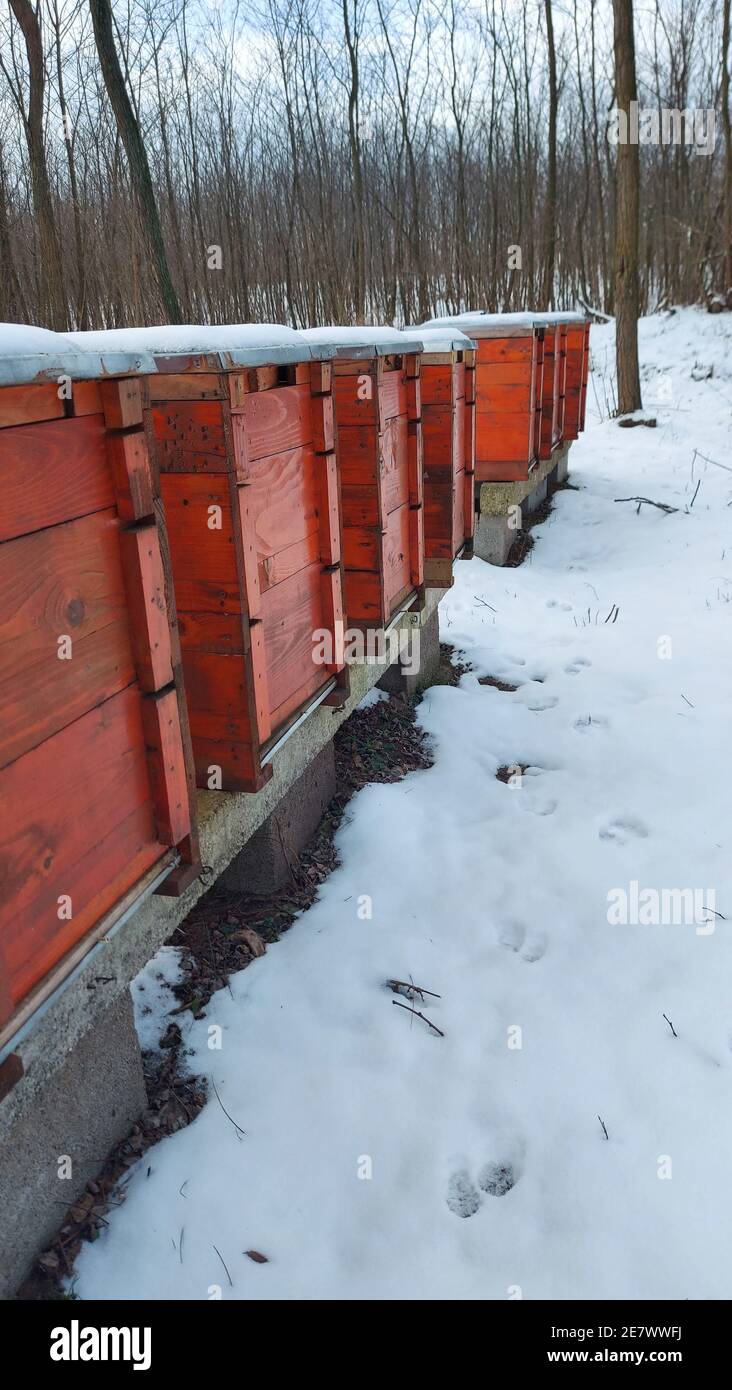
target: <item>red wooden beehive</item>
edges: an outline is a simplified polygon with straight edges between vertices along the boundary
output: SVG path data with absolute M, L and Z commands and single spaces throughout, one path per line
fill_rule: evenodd
M 475 519 L 474 499 L 475 439 L 475 348 L 472 340 L 456 329 L 419 329 L 424 347 L 421 362 L 421 387 L 424 483 L 425 584 L 449 588 L 453 581 L 452 567 L 455 557 L 471 558 Z
M 303 336 L 282 326 L 244 325 L 228 328 L 141 329 L 89 336 L 95 346 L 121 343 L 154 356 L 155 369 L 148 378 L 148 435 L 159 465 L 179 617 L 185 685 L 198 786 L 215 790 L 256 791 L 270 777 L 273 752 L 297 721 L 321 703 L 343 704 L 349 685 L 342 652 L 343 606 L 339 497 L 333 433 L 332 373 L 329 362 L 315 361 Z M 326 661 L 317 634 L 331 635 Z
M 539 461 L 544 377 L 544 326 L 535 316 L 527 314 L 492 315 L 481 313 L 468 313 L 450 318 L 430 321 L 424 328 L 450 326 L 460 329 L 476 341 L 476 419 L 475 474 L 476 482 L 526 480 Z
M 63 977 L 103 931 L 150 888 L 177 895 L 199 872 L 192 769 L 165 535 L 156 481 L 143 434 L 140 380 L 128 373 L 135 363 L 120 356 L 106 362 L 75 351 L 61 335 L 9 325 L 0 327 L 0 800 L 0 1024 Z
M 304 331 L 304 335 L 315 349 L 333 353 L 336 444 L 341 486 L 346 615 L 349 626 L 384 627 L 411 601 L 419 601 L 424 591 L 424 524 L 419 340 L 391 328 L 329 328 Z

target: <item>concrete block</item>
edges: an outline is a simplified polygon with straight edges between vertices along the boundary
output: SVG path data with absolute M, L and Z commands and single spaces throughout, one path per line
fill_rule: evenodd
M 556 483 L 560 484 L 566 481 L 568 477 L 568 466 L 569 446 L 564 446 L 557 456 L 556 475 Z
M 336 791 L 336 779 L 334 749 L 332 740 L 318 753 L 291 787 L 260 829 L 250 838 L 221 876 L 219 882 L 227 889 L 265 894 L 280 888 L 291 879 L 294 863 L 311 838 Z
M 546 501 L 548 490 L 548 483 L 550 475 L 542 479 L 527 497 L 524 504 L 524 508 L 526 513 L 530 514 L 535 511 Z
M 0 1150 L 0 1229 L 3 1257 L 0 1272 L 0 1297 L 11 1298 L 34 1261 L 63 1220 L 64 1210 L 80 1196 L 89 1180 L 98 1172 L 109 1149 L 126 1136 L 147 1105 L 140 1053 L 129 991 L 125 990 L 100 1018 L 94 1031 L 87 1033 L 21 1114 L 16 1115 L 10 1129 L 3 1128 Z M 61 1176 L 65 1159 L 70 1165 L 70 1176 Z
M 407 643 L 404 656 L 387 669 L 378 682 L 378 687 L 392 694 L 403 694 L 411 699 L 432 683 L 439 667 L 440 659 L 439 624 L 438 612 L 435 608 L 422 626 L 411 631 L 411 640 Z
M 480 513 L 477 518 L 474 542 L 474 551 L 475 555 L 491 564 L 499 566 L 505 565 L 512 546 L 521 527 L 522 517 L 521 506 L 512 503 L 513 509 L 511 515 L 495 515 Z

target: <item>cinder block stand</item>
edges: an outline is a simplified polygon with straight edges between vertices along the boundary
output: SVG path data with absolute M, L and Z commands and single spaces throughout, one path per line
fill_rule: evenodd
M 506 564 L 510 551 L 525 518 L 537 509 L 557 485 L 565 481 L 568 475 L 568 462 L 569 444 L 565 444 L 548 459 L 540 463 L 528 479 L 512 482 L 483 482 L 476 485 L 476 497 L 477 509 L 474 548 L 474 554 L 491 564 L 502 566 Z

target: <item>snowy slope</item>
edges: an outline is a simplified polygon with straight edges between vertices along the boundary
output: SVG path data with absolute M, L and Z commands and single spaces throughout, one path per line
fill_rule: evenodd
M 325 884 L 318 905 L 214 999 L 188 1034 L 194 1066 L 212 1077 L 241 1137 L 214 1097 L 194 1124 L 147 1153 L 106 1233 L 80 1257 L 78 1291 L 85 1298 L 226 1298 L 732 1298 L 730 1167 L 732 1156 L 732 833 L 730 828 L 732 643 L 732 318 L 686 310 L 642 323 L 644 395 L 659 428 L 625 430 L 597 415 L 609 389 L 613 326 L 593 330 L 594 388 L 590 389 L 587 432 L 570 453 L 571 479 L 581 490 L 561 492 L 526 564 L 516 571 L 462 562 L 442 610 L 442 636 L 464 650 L 474 667 L 457 688 L 433 688 L 419 710 L 437 748 L 434 768 L 359 794 L 339 841 L 344 865 Z M 634 881 L 645 887 L 714 890 L 719 914 L 704 925 L 610 925 L 607 894 Z M 446 1035 L 439 1037 L 393 1004 L 384 980 L 409 977 L 442 997 L 419 1005 Z M 681 508 L 675 516 L 613 500 L 637 494 Z M 499 765 L 530 764 L 519 788 L 495 779 Z M 513 694 L 477 683 L 486 674 L 520 686 Z M 208 1048 L 210 1025 L 222 1028 L 222 1049 Z M 363 916 L 362 894 L 374 900 L 371 921 Z M 265 1265 L 245 1257 L 252 1247 L 269 1257 Z M 696 448 L 723 467 L 691 458 Z

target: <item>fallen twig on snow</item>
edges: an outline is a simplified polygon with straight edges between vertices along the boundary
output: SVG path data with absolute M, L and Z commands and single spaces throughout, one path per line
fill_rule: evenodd
M 677 1038 L 678 1036 L 672 1022 L 664 1012 L 662 1016 L 669 1025 L 674 1038 Z
M 233 1282 L 225 1262 L 222 1257 L 220 1252 L 216 1246 L 212 1244 L 212 1248 L 214 1249 L 222 1264 L 224 1268 L 228 1278 L 230 1287 L 233 1287 Z
M 397 1000 L 392 1000 L 393 1005 L 401 1008 L 413 1015 L 421 1019 L 434 1031 L 442 1038 L 446 1035 L 422 1013 Z
M 407 990 L 415 994 L 419 994 L 423 999 L 425 995 L 436 998 L 441 998 L 440 995 L 428 990 L 423 987 L 416 986 L 413 982 L 407 982 L 391 979 L 386 983 L 395 993 L 402 989 Z
M 237 1136 L 245 1136 L 246 1132 L 236 1122 L 226 1109 L 222 1102 L 213 1078 L 211 1080 L 214 1092 L 223 1112 L 230 1121 L 237 1132 Z
M 605 1139 L 609 1141 L 609 1135 L 605 1124 L 601 1116 L 598 1115 L 597 1117 L 602 1127 Z
M 636 512 L 640 512 L 640 508 L 643 503 L 654 506 L 667 514 L 677 513 L 679 509 L 664 503 L 658 502 L 645 497 L 633 496 L 633 497 L 613 499 L 616 503 L 629 502 L 636 502 L 639 504 Z

